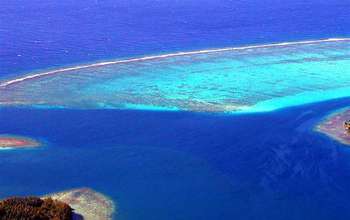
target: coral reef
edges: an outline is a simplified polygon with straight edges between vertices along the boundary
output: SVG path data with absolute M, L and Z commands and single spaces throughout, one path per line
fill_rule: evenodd
M 37 147 L 41 145 L 36 141 L 29 138 L 11 135 L 0 135 L 0 148 L 20 148 L 33 147 Z
M 317 125 L 316 130 L 327 135 L 328 136 L 344 144 L 349 145 L 350 145 L 350 133 L 346 126 L 346 122 L 350 119 L 350 109 L 342 109 L 332 114 L 319 124 Z
M 112 220 L 112 215 L 115 209 L 114 206 L 113 201 L 104 195 L 93 190 L 88 188 L 78 188 L 80 189 L 75 189 L 52 194 L 48 195 L 43 198 L 49 197 L 61 201 L 70 205 L 74 210 L 74 215 L 75 219 L 94 220 Z

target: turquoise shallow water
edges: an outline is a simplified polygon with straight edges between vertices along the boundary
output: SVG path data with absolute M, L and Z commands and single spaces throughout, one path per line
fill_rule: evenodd
M 332 41 L 314 41 L 307 43 L 296 43 L 251 47 L 195 53 L 184 53 L 180 55 L 131 60 L 100 65 L 93 65 L 73 68 L 47 74 L 43 72 L 36 77 L 3 85 L 0 89 L 0 103 L 4 105 L 32 105 L 38 107 L 59 107 L 84 109 L 99 108 L 170 110 L 229 112 L 252 112 L 269 111 L 286 107 L 347 96 L 350 91 L 349 81 L 350 77 L 350 40 L 334 40 Z

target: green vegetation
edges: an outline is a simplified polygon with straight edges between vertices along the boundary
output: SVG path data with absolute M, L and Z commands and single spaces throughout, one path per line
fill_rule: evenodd
M 72 208 L 65 203 L 49 198 L 42 199 L 37 197 L 13 197 L 0 201 L 0 220 L 13 220 L 15 219 L 20 220 L 71 220 L 72 216 Z

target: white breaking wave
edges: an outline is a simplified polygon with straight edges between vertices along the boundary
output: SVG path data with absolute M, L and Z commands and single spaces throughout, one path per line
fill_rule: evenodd
M 179 56 L 191 55 L 213 53 L 217 52 L 234 51 L 252 49 L 269 48 L 274 47 L 287 46 L 302 45 L 319 43 L 330 42 L 350 41 L 350 38 L 331 38 L 327 39 L 290 42 L 274 43 L 270 44 L 256 45 L 237 47 L 233 47 L 217 49 L 199 50 L 198 51 L 182 52 L 173 53 L 161 55 L 149 56 L 138 58 L 134 58 L 128 59 L 103 62 L 72 67 L 63 68 L 50 71 L 42 72 L 30 75 L 25 76 L 4 82 L 0 84 L 0 88 L 8 86 L 24 81 L 37 78 L 66 72 L 76 70 L 98 67 L 109 65 L 120 64 L 134 62 L 153 60 Z

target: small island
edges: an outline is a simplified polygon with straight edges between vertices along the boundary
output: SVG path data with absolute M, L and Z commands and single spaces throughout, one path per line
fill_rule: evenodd
M 61 220 L 72 220 L 72 208 L 68 204 L 49 198 L 42 199 L 37 197 L 13 197 L 0 201 L 0 220 L 12 220 L 16 219 L 21 220 L 19 219 L 38 220 L 50 219 Z
M 45 220 L 49 219 L 60 220 L 111 220 L 115 209 L 113 201 L 104 195 L 88 188 L 78 188 L 80 189 L 75 189 L 52 194 L 46 195 L 40 198 L 38 197 L 12 197 L 0 201 L 0 220 L 26 219 Z
M 349 145 L 350 145 L 350 110 L 348 107 L 347 109 L 343 109 L 334 113 L 330 115 L 324 120 L 319 124 L 317 125 L 316 130 L 344 144 Z
M 32 139 L 25 137 L 18 136 L 12 135 L 0 135 L 0 149 L 13 148 L 13 149 L 18 148 L 27 148 L 36 147 L 40 146 L 39 142 L 36 141 Z

